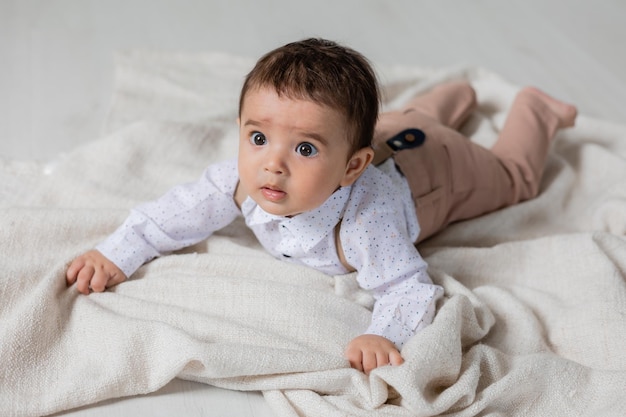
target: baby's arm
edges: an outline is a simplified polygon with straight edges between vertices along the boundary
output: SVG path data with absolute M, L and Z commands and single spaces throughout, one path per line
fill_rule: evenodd
M 348 345 L 345 352 L 345 356 L 349 360 L 351 367 L 369 374 L 371 370 L 381 366 L 390 365 L 401 365 L 404 361 L 395 345 L 387 339 L 381 336 L 370 334 L 364 334 L 353 339 Z
M 351 341 L 344 354 L 353 368 L 367 371 L 382 365 L 403 363 L 399 353 L 404 343 L 419 331 L 431 323 L 436 311 L 436 301 L 443 293 L 442 288 L 433 284 L 427 273 L 427 264 L 419 254 L 401 221 L 402 217 L 395 212 L 377 209 L 368 219 L 367 213 L 361 216 L 360 223 L 352 221 L 352 217 L 345 216 L 340 233 L 342 247 L 347 263 L 358 271 L 357 280 L 361 287 L 371 291 L 375 300 L 370 325 L 362 335 Z M 364 234 L 360 224 L 384 225 L 384 227 L 368 229 Z
M 66 273 L 66 280 L 68 287 L 76 283 L 78 291 L 84 294 L 89 294 L 90 290 L 96 292 L 101 292 L 128 279 L 122 270 L 97 250 L 91 250 L 76 258 L 70 265 Z
M 92 250 L 76 258 L 71 264 L 66 273 L 66 280 L 68 285 L 76 284 L 81 293 L 87 294 L 91 291 L 100 292 L 125 280 L 133 274 L 141 265 L 158 256 L 192 245 L 205 239 L 215 231 L 232 222 L 241 213 L 233 198 L 238 181 L 236 161 L 232 160 L 209 166 L 197 181 L 176 186 L 158 199 L 144 204 L 132 210 L 130 215 L 116 231 Z

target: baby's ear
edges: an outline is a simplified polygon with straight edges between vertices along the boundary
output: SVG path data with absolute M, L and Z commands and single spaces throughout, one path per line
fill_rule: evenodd
M 344 176 L 340 184 L 342 187 L 351 185 L 355 182 L 372 161 L 375 153 L 371 147 L 366 147 L 355 152 L 348 162 Z

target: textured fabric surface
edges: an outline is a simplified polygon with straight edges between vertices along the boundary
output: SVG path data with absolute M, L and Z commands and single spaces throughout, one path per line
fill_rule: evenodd
M 261 390 L 278 416 L 468 416 L 625 415 L 626 359 L 626 127 L 582 116 L 575 128 L 561 132 L 552 148 L 538 198 L 477 219 L 456 224 L 419 246 L 434 282 L 446 288 L 435 322 L 403 347 L 404 366 L 378 368 L 369 377 L 350 368 L 342 353 L 347 342 L 368 326 L 372 298 L 356 286 L 355 275 L 331 276 L 276 261 L 263 251 L 241 221 L 237 221 L 203 243 L 144 265 L 130 280 L 105 293 L 84 296 L 65 286 L 64 271 L 72 258 L 95 245 L 123 221 L 130 207 L 159 195 L 174 184 L 196 178 L 208 163 L 235 156 L 237 103 L 240 83 L 253 61 L 219 54 L 182 55 L 134 52 L 118 57 L 116 90 L 102 138 L 89 143 L 45 166 L 31 161 L 0 161 L 0 416 L 40 416 L 107 399 L 155 391 L 177 377 L 237 390 Z M 387 109 L 397 107 L 414 93 L 447 79 L 468 78 L 477 90 L 480 110 L 464 128 L 477 143 L 491 144 L 517 88 L 489 71 L 477 68 L 380 68 Z

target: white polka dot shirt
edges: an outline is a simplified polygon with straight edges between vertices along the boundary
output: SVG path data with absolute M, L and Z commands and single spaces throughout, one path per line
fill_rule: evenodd
M 437 299 L 443 295 L 442 288 L 433 284 L 427 274 L 427 266 L 413 244 L 417 237 L 419 229 L 409 189 L 390 161 L 380 168 L 369 167 L 352 186 L 339 189 L 319 208 L 290 218 L 272 215 L 264 211 L 250 198 L 246 199 L 239 210 L 234 201 L 234 194 L 238 181 L 236 161 L 228 161 L 210 166 L 198 181 L 175 187 L 159 199 L 142 205 L 133 210 L 122 226 L 96 248 L 129 276 L 144 263 L 158 256 L 199 242 L 230 223 L 239 215 L 243 215 L 246 223 L 269 253 L 288 262 L 309 266 L 331 275 L 342 274 L 348 272 L 339 259 L 335 242 L 335 228 L 340 221 L 340 238 L 346 261 L 357 270 L 357 280 L 360 286 L 372 292 L 376 301 L 374 306 L 371 323 L 365 333 L 383 336 L 390 340 L 399 348 L 418 331 L 433 321 Z

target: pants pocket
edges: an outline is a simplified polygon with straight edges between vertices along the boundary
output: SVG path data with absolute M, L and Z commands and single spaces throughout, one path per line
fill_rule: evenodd
M 441 229 L 446 218 L 445 201 L 445 187 L 441 186 L 422 196 L 414 198 L 414 202 L 418 221 L 420 228 L 420 232 L 418 238 L 418 242 L 423 240 L 429 237 Z

